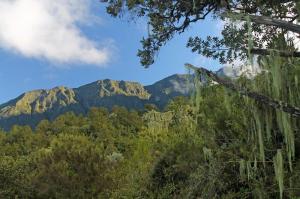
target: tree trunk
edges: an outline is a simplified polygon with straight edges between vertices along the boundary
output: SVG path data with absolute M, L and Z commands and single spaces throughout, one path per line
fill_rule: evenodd
M 243 90 L 235 86 L 234 83 L 229 80 L 221 78 L 214 73 L 206 69 L 201 67 L 201 68 L 196 67 L 190 64 L 185 64 L 185 66 L 193 70 L 206 75 L 219 84 L 225 87 L 242 95 L 253 99 L 257 102 L 273 108 L 278 109 L 289 114 L 294 117 L 300 117 L 300 108 L 292 106 L 286 103 L 272 99 L 269 97 L 262 95 L 258 93 L 246 90 Z

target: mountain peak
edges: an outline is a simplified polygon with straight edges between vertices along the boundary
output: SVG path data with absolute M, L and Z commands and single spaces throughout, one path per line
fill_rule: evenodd
M 151 96 L 150 95 L 144 88 L 141 84 L 136 82 L 122 81 L 113 80 L 107 79 L 103 79 L 105 80 L 100 80 L 80 87 L 74 90 L 82 97 L 85 98 L 98 98 L 112 96 L 117 95 L 132 96 L 136 96 L 142 99 L 147 99 Z
M 157 107 L 162 108 L 172 99 L 177 96 L 186 96 L 190 94 L 193 89 L 193 75 L 183 74 L 174 74 L 153 84 L 148 86 L 144 86 L 137 82 L 125 81 L 120 81 L 108 79 L 100 80 L 82 86 L 74 89 L 63 86 L 59 86 L 48 90 L 43 89 L 27 92 L 16 98 L 4 104 L 0 105 L 0 127 L 1 127 L 7 130 L 16 124 L 36 126 L 41 119 L 49 119 L 51 120 L 63 113 L 70 111 L 86 114 L 91 107 L 105 107 L 109 109 L 116 105 L 125 107 L 129 109 L 143 110 L 145 104 L 155 104 Z
M 36 126 L 41 119 L 53 119 L 59 115 L 66 112 L 71 111 L 85 114 L 92 107 L 105 107 L 109 109 L 116 105 L 125 107 L 131 109 L 135 109 L 139 110 L 143 109 L 145 104 L 150 103 L 155 104 L 159 107 L 163 107 L 167 104 L 169 100 L 176 96 L 188 94 L 186 75 L 175 74 L 164 79 L 149 86 L 144 86 L 137 82 L 112 80 L 110 79 L 99 80 L 83 86 L 74 89 L 63 86 L 58 86 L 47 90 L 43 89 L 27 92 L 12 100 L 4 104 L 0 105 L 0 127 L 1 127 L 7 130 L 16 124 Z
M 66 106 L 73 103 L 76 103 L 74 90 L 66 87 L 60 86 L 61 87 L 56 87 L 52 89 L 47 90 L 43 89 L 31 91 L 23 94 L 18 97 L 17 98 L 6 103 L 0 107 L 0 117 L 8 117 L 25 114 L 31 114 L 42 113 L 52 108 L 60 106 Z

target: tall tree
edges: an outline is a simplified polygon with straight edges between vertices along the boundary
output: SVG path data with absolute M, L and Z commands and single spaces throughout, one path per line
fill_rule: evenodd
M 155 56 L 162 46 L 164 45 L 176 35 L 182 33 L 195 23 L 205 20 L 209 17 L 224 21 L 224 27 L 222 31 L 221 37 L 215 37 L 209 36 L 206 38 L 194 37 L 190 37 L 186 45 L 194 51 L 209 58 L 218 59 L 220 63 L 231 63 L 237 59 L 244 60 L 249 60 L 254 54 L 265 55 L 269 55 L 274 51 L 278 51 L 278 55 L 284 57 L 299 57 L 300 54 L 294 46 L 295 37 L 299 37 L 300 27 L 297 23 L 297 19 L 299 19 L 299 3 L 295 0 L 276 0 L 272 1 L 250 0 L 177 0 L 122 0 L 101 0 L 107 3 L 107 12 L 115 17 L 125 16 L 125 12 L 137 17 L 144 17 L 148 20 L 149 28 L 149 34 L 147 38 L 142 39 L 143 48 L 137 52 L 141 59 L 141 64 L 147 67 L 154 63 Z M 294 112 L 299 112 L 300 109 L 289 104 L 283 105 L 290 108 L 284 108 L 279 104 L 286 103 L 277 98 L 277 101 L 257 93 L 248 93 L 248 91 L 244 91 L 245 95 L 252 98 L 260 103 L 276 108 L 297 116 Z M 275 45 L 274 41 L 283 38 L 290 45 Z
M 143 48 L 137 52 L 141 59 L 141 64 L 147 67 L 153 64 L 156 55 L 160 48 L 164 45 L 176 35 L 182 33 L 192 25 L 210 17 L 216 18 L 224 21 L 224 28 L 222 31 L 222 37 L 208 37 L 204 39 L 197 36 L 189 39 L 187 46 L 192 48 L 192 51 L 197 52 L 205 56 L 217 59 L 222 63 L 231 62 L 238 57 L 244 59 L 247 57 L 248 48 L 257 48 L 270 47 L 273 39 L 278 35 L 283 33 L 294 32 L 297 36 L 300 32 L 300 26 L 295 23 L 299 17 L 299 3 L 295 0 L 274 0 L 270 1 L 252 0 L 100 0 L 107 3 L 107 12 L 115 17 L 120 17 L 129 12 L 131 16 L 144 17 L 148 20 L 149 28 L 149 33 L 148 37 L 141 40 Z M 252 32 L 249 32 L 249 24 L 242 22 L 247 20 L 252 22 L 251 27 Z M 249 47 L 248 37 L 250 33 L 253 40 Z M 238 25 L 234 23 L 234 19 L 241 21 Z M 261 53 L 261 51 L 255 50 L 252 52 Z
M 294 184 L 298 184 L 296 179 L 288 185 L 286 177 L 294 175 L 293 168 L 297 158 L 295 149 L 296 141 L 295 133 L 300 121 L 292 119 L 290 115 L 299 116 L 299 75 L 299 59 L 290 59 L 290 57 L 300 57 L 295 44 L 296 38 L 300 36 L 300 27 L 298 23 L 300 10 L 300 2 L 296 0 L 274 0 L 270 1 L 258 0 L 103 0 L 107 5 L 107 12 L 115 17 L 121 17 L 128 13 L 132 16 L 143 17 L 148 20 L 149 28 L 148 37 L 141 40 L 143 48 L 137 52 L 143 66 L 148 67 L 155 62 L 156 52 L 177 34 L 181 34 L 194 24 L 210 18 L 214 18 L 223 21 L 224 25 L 221 36 L 202 38 L 197 36 L 189 38 L 187 45 L 192 51 L 214 59 L 218 59 L 220 63 L 231 63 L 237 59 L 252 61 L 253 54 L 261 55 L 258 60 L 260 65 L 265 72 L 258 76 L 251 82 L 247 81 L 241 85 L 220 78 L 209 71 L 188 66 L 209 77 L 226 87 L 242 95 L 250 97 L 261 104 L 257 104 L 247 100 L 243 101 L 249 115 L 241 115 L 240 121 L 244 120 L 248 136 L 246 143 L 250 145 L 244 150 L 245 145 L 241 141 L 242 135 L 234 135 L 234 132 L 229 132 L 229 137 L 234 136 L 225 146 L 223 141 L 215 148 L 212 143 L 218 143 L 219 138 L 206 136 L 203 142 L 207 147 L 202 149 L 204 154 L 212 154 L 216 157 L 224 152 L 226 147 L 234 146 L 233 153 L 228 155 L 234 162 L 228 162 L 231 168 L 239 164 L 240 170 L 240 178 L 236 177 L 238 182 L 245 182 L 245 189 L 249 189 L 251 194 L 255 198 L 266 198 L 267 194 L 271 198 L 275 197 L 274 193 L 267 193 L 267 190 L 273 190 L 276 181 L 278 187 L 277 194 L 281 198 L 289 196 L 291 190 L 298 189 Z M 199 113 L 197 124 L 200 128 L 201 120 L 201 115 L 208 121 L 208 117 L 212 115 L 222 116 L 227 114 L 217 112 L 213 106 L 208 106 L 210 113 Z M 216 127 L 216 130 L 208 135 L 215 135 L 225 125 L 231 122 L 218 119 L 215 121 L 221 121 L 221 125 Z M 216 173 L 212 168 L 222 164 L 219 157 L 212 163 L 208 169 L 209 172 Z M 235 103 L 230 104 L 224 96 L 224 106 L 228 106 L 231 110 Z M 203 127 L 209 130 L 214 122 L 207 122 Z M 219 177 L 212 177 L 207 184 L 215 182 Z M 224 176 L 231 172 L 216 169 L 222 171 L 219 175 Z M 201 97 L 195 101 L 201 105 Z M 239 100 L 239 96 L 235 96 L 234 100 Z M 282 110 L 283 111 L 274 110 L 269 107 Z M 243 152 L 236 157 L 238 151 Z M 218 193 L 213 189 L 210 193 Z M 229 130 L 229 125 L 223 130 Z M 215 102 L 214 98 L 208 102 Z M 233 111 L 233 116 L 238 115 Z M 159 169 L 159 174 L 164 170 Z M 239 127 L 237 132 L 241 132 Z

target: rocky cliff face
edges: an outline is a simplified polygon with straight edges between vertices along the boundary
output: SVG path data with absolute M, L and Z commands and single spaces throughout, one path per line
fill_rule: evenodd
M 141 99 L 149 99 L 150 95 L 144 88 L 141 84 L 135 82 L 117 81 L 106 79 L 104 80 L 100 80 L 80 87 L 76 89 L 74 89 L 80 96 L 87 100 L 92 99 L 98 98 L 109 97 L 118 95 L 131 96 L 135 96 Z
M 135 82 L 107 80 L 101 80 L 73 89 L 65 87 L 58 87 L 48 90 L 37 90 L 28 92 L 4 104 L 0 105 L 0 128 L 9 129 L 13 124 L 26 125 L 31 125 L 33 128 L 37 123 L 43 119 L 47 119 L 51 120 L 63 113 L 70 111 L 86 114 L 91 107 L 105 107 L 109 109 L 116 105 L 126 107 L 129 109 L 143 109 L 145 104 L 150 103 L 156 104 L 159 108 L 165 106 L 169 100 L 176 96 L 183 95 L 187 95 L 189 92 L 190 86 L 187 75 L 173 75 L 154 84 L 149 86 L 144 86 Z
M 0 118 L 6 118 L 20 115 L 44 113 L 51 109 L 59 109 L 76 103 L 76 96 L 74 90 L 64 87 L 57 87 L 50 90 L 38 90 L 29 92 L 23 94 L 17 98 L 7 103 L 0 106 Z
M 143 108 L 143 102 L 149 100 L 151 94 L 147 92 L 144 87 L 140 84 L 135 82 L 117 81 L 111 80 L 105 79 L 107 80 L 100 80 L 80 87 L 75 89 L 74 90 L 77 96 L 78 101 L 87 109 L 96 106 L 96 107 L 103 106 L 107 108 L 111 108 L 115 105 L 124 106 L 128 108 L 140 109 Z

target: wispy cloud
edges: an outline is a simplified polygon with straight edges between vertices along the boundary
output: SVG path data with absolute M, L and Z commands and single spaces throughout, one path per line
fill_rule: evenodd
M 77 63 L 79 62 L 88 64 L 101 65 L 109 61 L 111 54 L 111 49 L 107 46 L 102 46 L 84 36 L 77 24 L 88 22 L 91 17 L 91 13 L 90 9 L 89 0 L 0 0 L 0 47 L 4 49 L 18 53 L 26 57 L 45 59 L 55 63 Z

